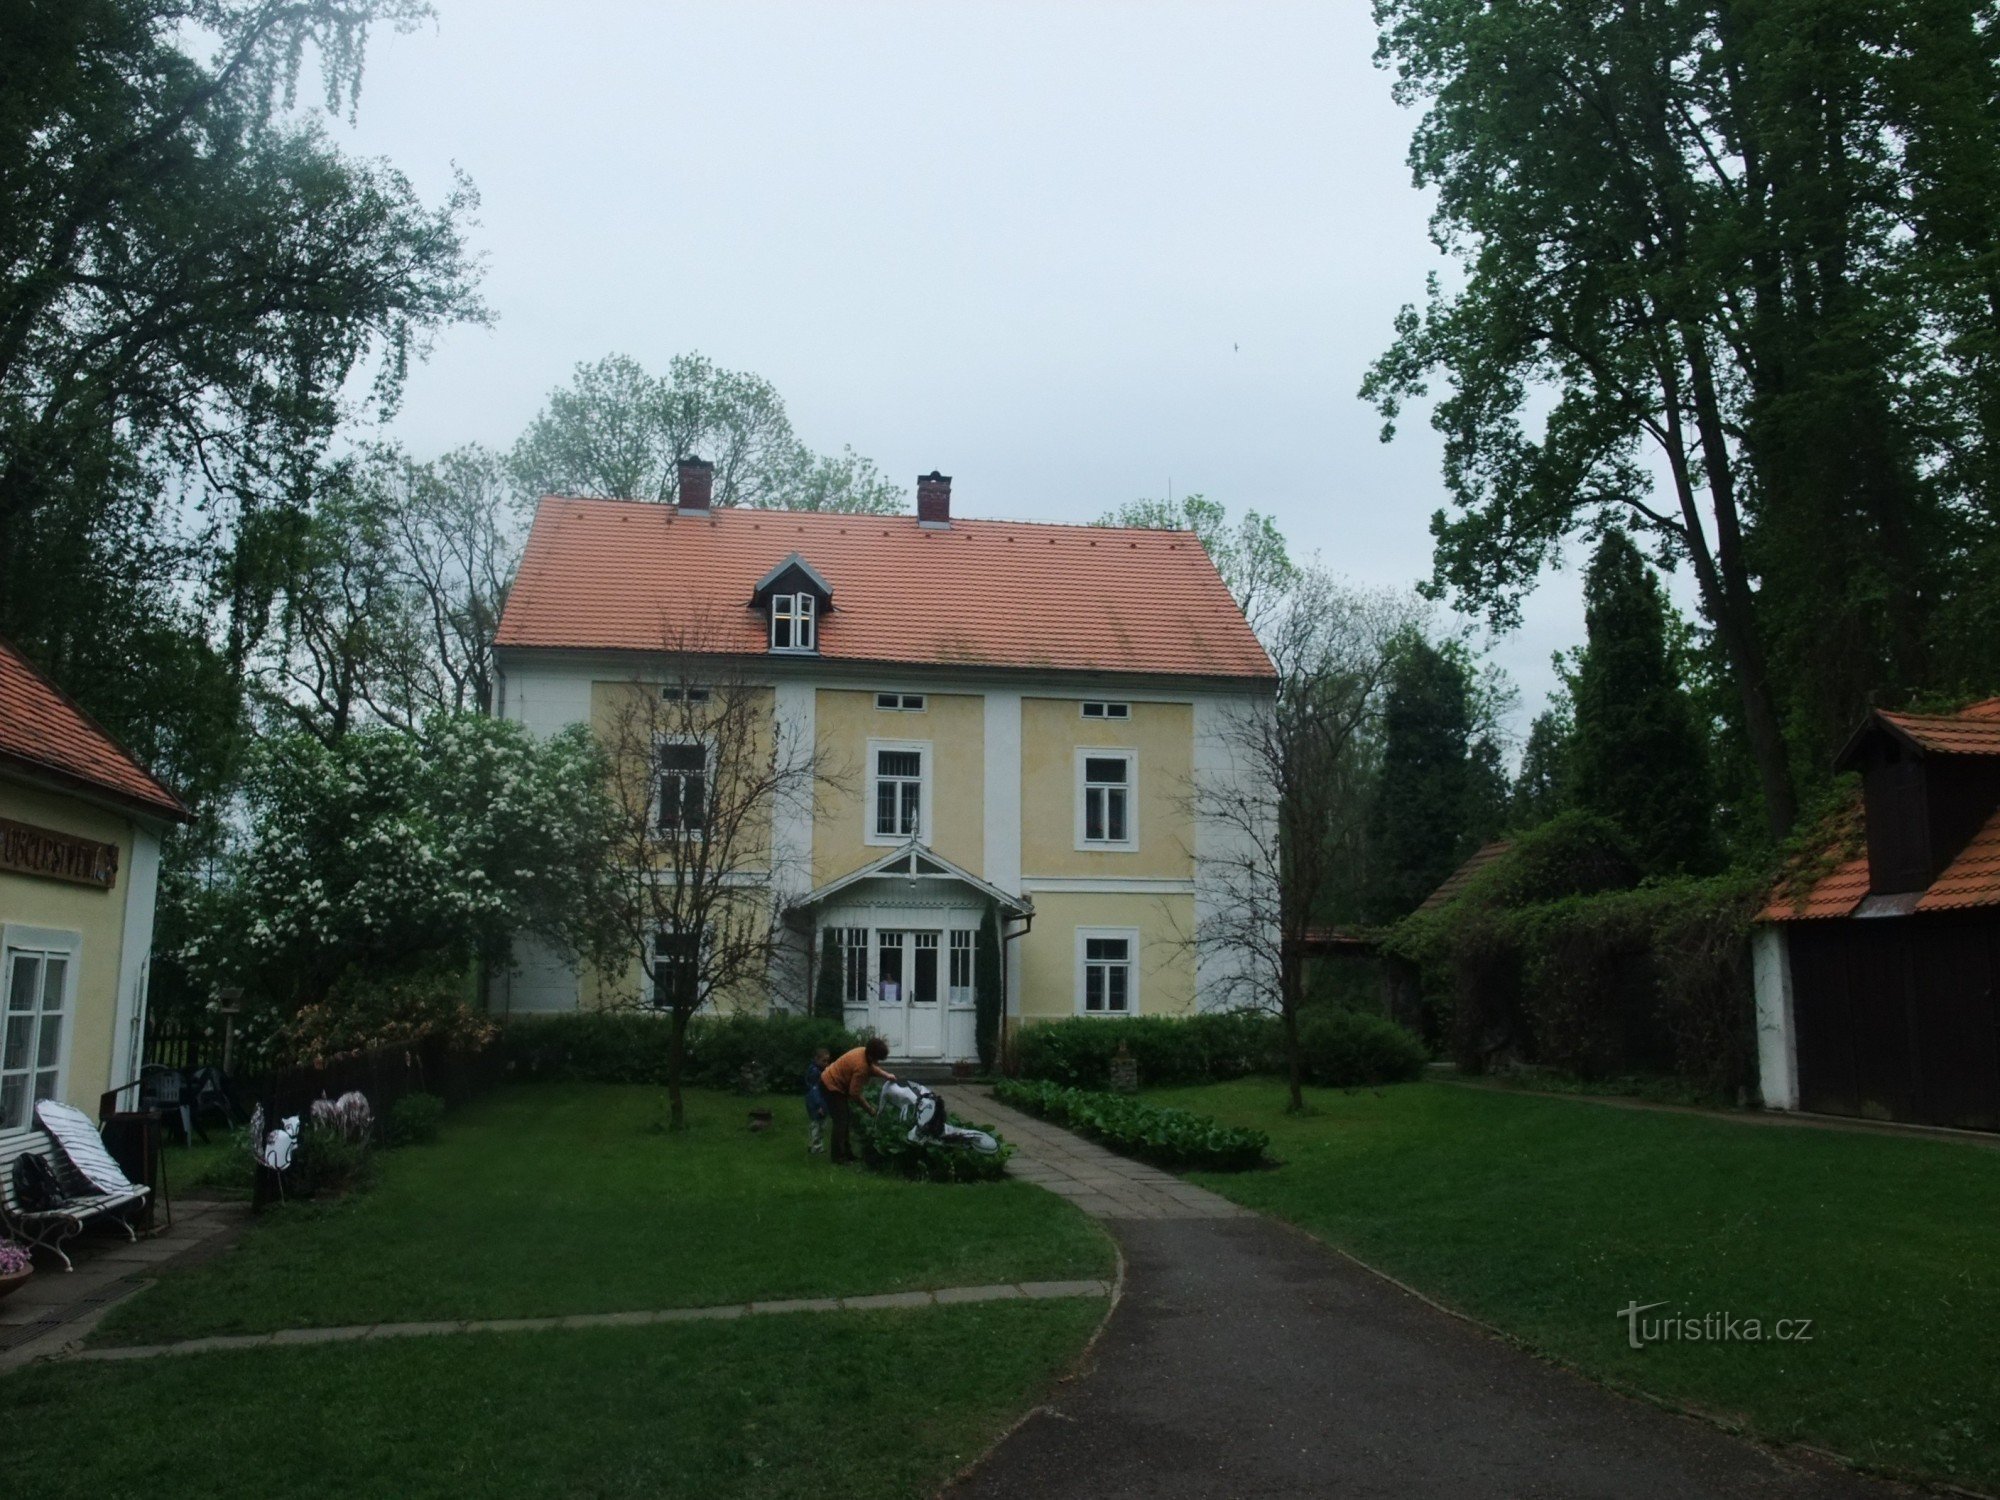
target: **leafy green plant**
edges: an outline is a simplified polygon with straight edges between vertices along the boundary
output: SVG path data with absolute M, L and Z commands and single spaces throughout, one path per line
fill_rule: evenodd
M 1136 1062 L 1142 1084 L 1217 1082 L 1280 1068 L 1282 1044 L 1277 1018 L 1257 1011 L 1214 1012 L 1185 1018 L 1143 1017 L 1116 1020 L 1077 1018 L 1023 1026 L 1013 1045 L 1017 1070 L 1023 1078 L 1041 1079 L 1081 1088 L 1102 1088 L 1109 1082 L 1110 1062 L 1123 1045 Z
M 1084 1091 L 1048 1082 L 1004 1080 L 994 1089 L 997 1100 L 1062 1125 L 1117 1152 L 1173 1170 L 1241 1171 L 1267 1164 L 1270 1138 L 1264 1131 L 1227 1126 L 1189 1111 L 1156 1107 L 1130 1096 Z
M 366 1139 L 352 1139 L 335 1130 L 309 1125 L 301 1136 L 295 1156 L 283 1179 L 287 1197 L 314 1198 L 339 1195 L 364 1188 L 372 1182 L 374 1162 Z
M 1005 1165 L 1016 1149 L 1002 1140 L 998 1153 L 987 1154 L 925 1138 L 909 1140 L 910 1121 L 885 1111 L 874 1116 L 862 1115 L 855 1123 L 863 1160 L 874 1170 L 932 1182 L 957 1183 L 996 1181 L 1005 1176 Z M 988 1126 L 975 1125 L 952 1116 L 951 1123 L 994 1132 Z
M 1427 1060 L 1422 1043 L 1405 1029 L 1384 1018 L 1347 1010 L 1317 1008 L 1306 1011 L 1300 1018 L 1300 1042 L 1305 1081 L 1320 1086 L 1341 1088 L 1413 1081 L 1421 1076 Z
M 428 1144 L 436 1138 L 445 1112 L 445 1100 L 434 1094 L 418 1091 L 404 1095 L 395 1101 L 386 1112 L 383 1122 L 384 1143 L 390 1147 Z

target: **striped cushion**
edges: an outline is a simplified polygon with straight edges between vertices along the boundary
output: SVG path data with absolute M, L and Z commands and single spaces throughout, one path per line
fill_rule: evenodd
M 104 1147 L 96 1128 L 85 1114 L 69 1105 L 53 1100 L 42 1100 L 36 1106 L 39 1121 L 61 1147 L 64 1154 L 79 1173 L 101 1192 L 109 1194 L 128 1194 L 136 1190 Z

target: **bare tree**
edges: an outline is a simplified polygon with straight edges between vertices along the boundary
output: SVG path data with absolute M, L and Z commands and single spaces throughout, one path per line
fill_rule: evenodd
M 1213 966 L 1225 1007 L 1269 1011 L 1283 1022 L 1292 1111 L 1303 1109 L 1299 1014 L 1305 996 L 1304 959 L 1309 932 L 1353 885 L 1364 825 L 1374 723 L 1396 638 L 1423 618 L 1423 606 L 1408 595 L 1359 589 L 1311 568 L 1268 617 L 1263 635 L 1277 675 L 1274 697 L 1225 713 L 1213 748 L 1217 769 L 1192 783 L 1186 801 L 1203 837 L 1201 908 L 1192 942 L 1230 960 Z
M 786 903 L 798 872 L 786 866 L 804 853 L 783 848 L 783 824 L 815 810 L 823 788 L 836 784 L 805 726 L 777 712 L 775 693 L 719 649 L 720 633 L 700 627 L 670 632 L 652 669 L 621 686 L 601 721 L 617 815 L 611 846 L 615 917 L 642 972 L 640 992 L 625 1002 L 660 1010 L 670 1028 L 668 1075 L 671 1129 L 684 1127 L 682 1083 L 689 1020 L 703 1008 L 765 985 L 786 948 Z

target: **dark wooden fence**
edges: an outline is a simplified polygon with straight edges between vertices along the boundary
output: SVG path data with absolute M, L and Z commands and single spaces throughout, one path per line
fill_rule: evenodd
M 220 1038 L 206 1036 L 195 1026 L 182 1020 L 169 1020 L 149 1015 L 144 1052 L 145 1062 L 186 1070 L 204 1066 L 220 1066 L 222 1062 L 222 1043 Z
M 380 1120 L 397 1100 L 415 1091 L 436 1094 L 454 1108 L 499 1083 L 505 1065 L 494 1045 L 475 1051 L 454 1048 L 435 1038 L 411 1045 L 385 1047 L 333 1060 L 323 1065 L 281 1069 L 244 1084 L 241 1091 L 247 1105 L 264 1104 L 268 1120 L 309 1113 L 313 1101 L 358 1090 L 368 1098 L 375 1117 Z

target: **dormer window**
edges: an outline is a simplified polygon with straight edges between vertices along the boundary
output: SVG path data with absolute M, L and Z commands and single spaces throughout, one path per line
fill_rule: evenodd
M 751 593 L 750 607 L 767 613 L 769 648 L 773 653 L 818 654 L 821 619 L 834 611 L 833 587 L 801 556 L 794 552 L 764 574 Z
M 816 650 L 817 596 L 808 592 L 772 594 L 770 610 L 770 644 L 773 651 L 811 652 Z

